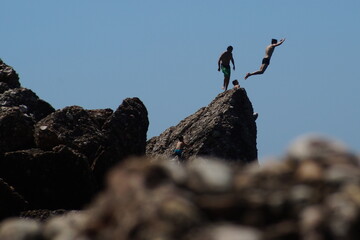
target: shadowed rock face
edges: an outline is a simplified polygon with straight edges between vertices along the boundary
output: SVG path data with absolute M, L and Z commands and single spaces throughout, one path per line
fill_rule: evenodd
M 106 143 L 100 149 L 92 167 L 95 175 L 101 182 L 108 170 L 117 163 L 130 156 L 140 156 L 145 154 L 146 146 L 146 136 L 149 124 L 147 109 L 140 99 L 136 98 L 126 98 L 118 108 L 108 119 L 103 125 L 102 130 L 106 137 Z
M 26 115 L 17 107 L 0 107 L 0 153 L 5 152 L 11 151 L 20 150 L 31 148 L 35 146 L 33 134 L 34 132 L 34 119 Z
M 231 161 L 237 161 L 245 163 L 251 162 L 257 159 L 256 137 L 257 135 L 256 123 L 253 117 L 253 109 L 251 104 L 244 89 L 230 90 L 220 94 L 206 107 L 202 108 L 192 115 L 181 121 L 177 126 L 171 127 L 164 131 L 160 136 L 151 138 L 147 144 L 147 154 L 152 155 L 171 155 L 176 145 L 179 136 L 184 136 L 185 142 L 189 145 L 184 153 L 186 159 L 198 156 L 209 156 L 223 159 Z
M 29 209 L 56 209 L 60 208 L 71 209 L 79 209 L 90 200 L 95 192 L 95 183 L 86 157 L 64 146 L 59 146 L 50 151 L 45 151 L 38 149 L 33 149 L 21 151 L 9 152 L 0 157 L 0 175 L 24 197 L 29 203 Z
M 18 215 L 21 211 L 25 209 L 27 202 L 10 186 L 0 178 L 0 203 L 1 201 L 0 208 L 0 221 L 7 217 L 14 216 Z
M 13 88 L 15 89 L 10 89 L 0 94 L 0 105 L 8 107 L 21 107 L 22 112 L 33 118 L 37 122 L 56 110 L 48 103 L 38 97 L 34 92 L 29 89 L 23 88 Z
M 88 112 L 88 111 L 78 106 L 70 106 L 56 111 L 37 123 L 35 127 L 35 140 L 38 147 L 45 150 L 50 150 L 54 147 L 62 144 L 72 148 L 85 155 L 88 158 L 90 165 L 96 156 L 97 151 L 100 146 L 104 144 L 105 137 L 98 124 Z

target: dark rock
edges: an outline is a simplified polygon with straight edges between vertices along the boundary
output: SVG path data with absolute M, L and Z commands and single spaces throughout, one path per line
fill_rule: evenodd
M 139 98 L 126 98 L 118 108 L 105 123 L 103 127 L 103 131 L 107 139 L 107 143 L 102 148 L 93 165 L 94 173 L 97 179 L 101 182 L 108 170 L 114 166 L 117 163 L 130 156 L 140 156 L 145 154 L 146 144 L 146 136 L 149 123 L 147 109 Z
M 38 147 L 44 150 L 50 150 L 54 147 L 60 145 L 65 145 L 72 148 L 85 155 L 88 159 L 90 164 L 94 161 L 97 152 L 100 146 L 102 146 L 105 142 L 105 137 L 98 125 L 99 125 L 104 115 L 108 114 L 98 114 L 102 117 L 98 117 L 93 110 L 91 116 L 88 111 L 78 106 L 71 106 L 57 111 L 49 115 L 37 123 L 35 127 L 35 140 L 37 147 Z
M 0 90 L 5 88 L 19 88 L 20 86 L 19 78 L 18 75 L 15 70 L 11 67 L 7 65 L 0 59 L 0 83 L 2 87 L 0 87 Z M 6 86 L 4 85 L 5 83 L 6 85 Z M 1 90 L 0 93 L 2 93 Z
M 77 153 L 65 146 L 59 146 L 50 151 L 45 151 L 38 149 L 34 149 L 4 153 L 0 158 L 0 176 L 17 190 L 29 203 L 29 209 L 78 209 L 82 207 L 91 200 L 96 189 L 95 183 L 86 157 Z
M 0 105 L 8 107 L 20 107 L 23 112 L 30 116 L 34 118 L 35 121 L 38 121 L 56 110 L 48 103 L 38 97 L 35 93 L 28 89 L 24 88 L 16 88 L 14 89 L 10 89 L 0 94 Z
M 0 153 L 4 152 L 27 149 L 35 146 L 33 134 L 34 132 L 34 122 L 33 118 L 22 112 L 19 107 L 0 107 Z
M 111 109 L 97 109 L 95 110 L 87 110 L 88 113 L 93 120 L 97 125 L 99 129 L 103 129 L 102 128 L 104 124 L 110 117 L 113 113 L 113 110 Z
M 146 151 L 148 155 L 156 155 L 158 154 L 170 156 L 175 148 L 179 136 L 184 136 L 185 142 L 189 145 L 184 153 L 184 159 L 193 158 L 197 156 L 203 156 L 214 157 L 226 160 L 248 163 L 253 161 L 257 161 L 257 153 L 256 142 L 257 130 L 255 120 L 253 116 L 253 109 L 251 104 L 244 89 L 230 90 L 220 94 L 206 107 L 202 108 L 192 115 L 181 121 L 177 126 L 169 128 L 158 137 L 154 137 L 148 141 Z
M 9 87 L 6 83 L 2 82 L 0 82 L 0 94 L 10 89 Z
M 10 186 L 0 178 L 0 221 L 6 218 L 13 216 L 17 216 L 20 212 L 25 210 L 27 206 L 27 203 L 20 194 L 19 194 Z

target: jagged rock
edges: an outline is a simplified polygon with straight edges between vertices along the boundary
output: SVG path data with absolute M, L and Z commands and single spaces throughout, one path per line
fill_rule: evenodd
M 34 118 L 35 121 L 38 121 L 56 110 L 48 103 L 38 97 L 34 92 L 29 89 L 23 88 L 16 88 L 14 89 L 10 89 L 0 94 L 0 106 L 13 107 L 20 107 L 23 112 L 28 115 Z
M 26 114 L 18 107 L 0 107 L 0 153 L 11 151 L 20 150 L 31 148 L 35 146 L 33 134 L 34 132 L 34 121 L 31 117 Z
M 20 212 L 25 210 L 27 206 L 27 202 L 25 201 L 23 197 L 16 192 L 13 187 L 10 186 L 0 178 L 0 221 L 6 218 L 13 216 L 17 216 Z
M 111 109 L 98 109 L 94 110 L 87 110 L 88 113 L 93 120 L 97 125 L 99 129 L 102 129 L 105 122 L 110 118 L 113 113 L 113 110 Z
M 102 180 L 109 169 L 122 160 L 130 156 L 137 156 L 145 154 L 146 144 L 146 136 L 149 124 L 147 110 L 145 106 L 139 98 L 126 98 L 118 108 L 104 124 L 103 127 L 103 131 L 107 139 L 107 143 L 103 146 L 92 167 L 95 175 L 97 179 Z
M 77 153 L 65 146 L 59 146 L 50 151 L 45 151 L 38 149 L 34 149 L 4 153 L 0 158 L 0 176 L 17 190 L 29 203 L 29 209 L 78 209 L 82 207 L 91 200 L 96 189 L 96 186 L 86 157 Z
M 255 120 L 253 116 L 253 109 L 251 104 L 244 89 L 230 90 L 220 94 L 206 107 L 202 108 L 192 115 L 181 121 L 177 126 L 168 128 L 160 136 L 151 138 L 147 144 L 147 154 L 152 155 L 160 154 L 170 156 L 175 148 L 178 137 L 182 135 L 189 146 L 184 153 L 184 158 L 187 159 L 198 156 L 205 156 L 216 157 L 222 159 L 247 163 L 257 160 L 257 155 L 256 140 L 257 132 Z
M 20 86 L 19 78 L 18 75 L 15 70 L 11 67 L 7 65 L 0 59 L 0 93 L 2 93 L 2 90 L 13 88 L 19 88 Z
M 101 117 L 98 117 L 94 112 L 90 115 L 88 111 L 78 106 L 71 106 L 57 111 L 49 115 L 40 121 L 35 126 L 35 140 L 37 147 L 38 147 L 44 150 L 50 150 L 54 147 L 62 144 L 72 148 L 83 154 L 88 158 L 90 165 L 91 165 L 95 158 L 98 150 L 100 146 L 104 145 L 105 141 L 105 136 L 98 126 L 100 123 L 94 120 L 100 119 L 107 115 L 100 112 L 98 112 Z

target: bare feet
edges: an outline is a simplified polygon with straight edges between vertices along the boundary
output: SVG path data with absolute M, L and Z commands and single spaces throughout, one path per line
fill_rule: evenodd
M 251 74 L 249 73 L 247 73 L 244 79 L 246 80 Z

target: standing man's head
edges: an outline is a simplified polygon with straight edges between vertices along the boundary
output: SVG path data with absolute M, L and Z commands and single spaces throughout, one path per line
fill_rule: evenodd
M 232 52 L 233 48 L 232 46 L 228 46 L 227 49 L 228 52 Z
M 272 39 L 271 42 L 272 44 L 276 44 L 278 42 L 277 39 Z
M 232 82 L 234 86 L 236 85 L 240 85 L 239 84 L 238 80 L 233 80 Z
M 183 142 L 184 140 L 183 136 L 179 136 L 178 139 L 179 141 Z

